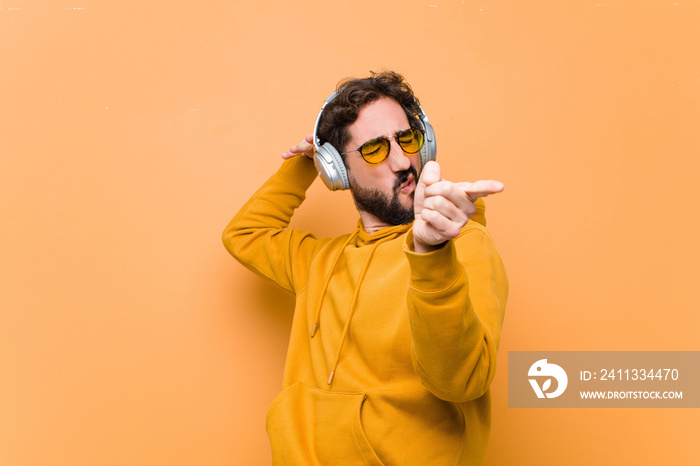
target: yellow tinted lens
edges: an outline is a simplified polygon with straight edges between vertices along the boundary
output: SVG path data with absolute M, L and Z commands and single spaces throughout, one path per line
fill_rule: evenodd
M 389 141 L 383 138 L 377 138 L 364 143 L 360 148 L 361 155 L 365 161 L 371 164 L 377 164 L 382 162 L 387 156 L 389 152 Z
M 414 154 L 420 151 L 423 145 L 423 136 L 422 132 L 416 129 L 410 129 L 397 134 L 397 141 L 401 147 L 403 151 L 410 154 Z

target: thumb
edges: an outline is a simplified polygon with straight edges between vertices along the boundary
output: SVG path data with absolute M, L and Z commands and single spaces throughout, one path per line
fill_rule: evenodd
M 440 165 L 434 161 L 429 161 L 423 168 L 419 181 L 423 186 L 428 186 L 432 184 L 442 180 L 441 171 Z
M 434 161 L 429 161 L 423 168 L 415 190 L 414 201 L 414 212 L 417 217 L 422 211 L 425 198 L 425 187 L 441 180 L 441 170 L 439 164 Z

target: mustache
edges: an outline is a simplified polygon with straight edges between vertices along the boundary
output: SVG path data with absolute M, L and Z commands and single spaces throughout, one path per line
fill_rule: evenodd
M 413 174 L 414 178 L 417 182 L 418 178 L 417 171 L 411 164 L 408 169 L 400 172 L 397 172 L 396 176 L 397 176 L 394 186 L 394 190 L 398 190 L 402 184 L 408 180 L 410 174 Z

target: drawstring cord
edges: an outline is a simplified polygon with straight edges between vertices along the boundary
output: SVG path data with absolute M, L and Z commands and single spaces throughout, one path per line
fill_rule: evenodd
M 360 227 L 357 227 L 341 247 L 335 257 L 330 268 L 327 276 L 324 281 L 324 286 L 320 295 L 315 313 L 314 320 L 310 336 L 313 340 L 319 325 L 321 307 L 327 291 L 330 282 L 330 278 L 340 257 L 345 249 L 360 231 Z
M 351 321 L 355 311 L 361 285 L 366 275 L 372 257 L 380 244 L 395 238 L 399 234 L 393 234 L 378 241 L 373 245 L 363 266 L 357 283 L 348 315 L 343 331 L 340 343 L 337 350 L 334 361 L 332 365 L 327 384 L 331 386 L 339 362 L 340 354 L 348 334 Z M 320 312 L 320 305 L 319 307 L 319 314 Z M 330 278 L 326 281 L 329 282 Z

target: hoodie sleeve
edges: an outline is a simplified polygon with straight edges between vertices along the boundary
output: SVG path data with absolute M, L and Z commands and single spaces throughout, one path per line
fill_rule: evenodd
M 259 275 L 273 280 L 283 288 L 293 293 L 306 285 L 308 267 L 312 256 L 317 249 L 319 241 L 311 234 L 287 228 L 294 211 L 305 199 L 306 191 L 315 179 L 316 172 L 312 161 L 305 157 L 295 157 L 284 162 L 278 172 L 267 181 L 240 210 L 223 231 L 223 243 L 232 256 L 246 267 Z
M 475 399 L 487 392 L 495 374 L 497 353 L 508 291 L 508 284 L 504 267 L 492 241 L 484 227 L 471 220 L 463 229 L 461 235 L 437 250 L 426 254 L 413 253 L 413 232 L 407 233 L 404 248 L 410 265 L 410 279 L 408 291 L 408 306 L 414 367 L 423 384 L 437 397 L 447 401 L 463 402 Z

